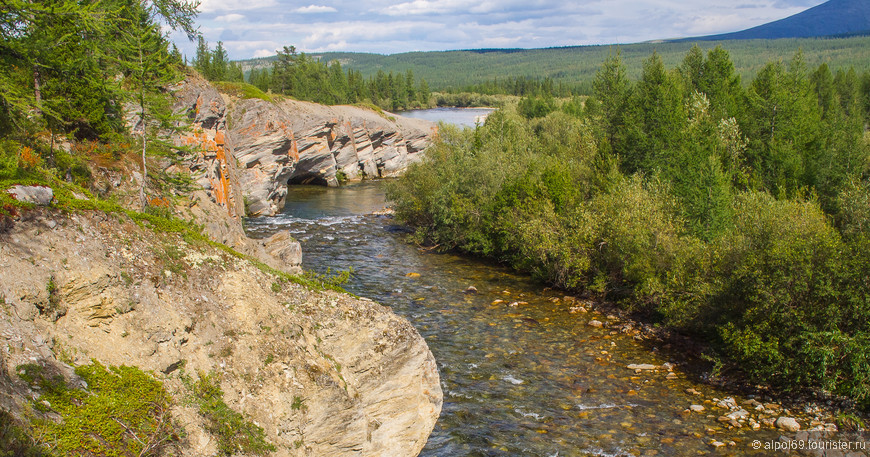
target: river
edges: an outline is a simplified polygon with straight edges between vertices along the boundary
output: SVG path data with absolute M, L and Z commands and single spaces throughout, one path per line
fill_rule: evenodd
M 766 427 L 753 432 L 747 424 L 735 429 L 716 420 L 730 410 L 713 407 L 714 400 L 733 396 L 739 405 L 747 399 L 719 391 L 682 372 L 680 356 L 612 329 L 588 327 L 588 320 L 613 321 L 606 316 L 579 311 L 580 303 L 500 266 L 459 255 L 437 253 L 406 243 L 403 231 L 390 217 L 369 214 L 385 205 L 383 182 L 368 182 L 338 188 L 291 186 L 284 212 L 276 217 L 249 220 L 248 231 L 255 238 L 288 229 L 301 241 L 305 268 L 322 273 L 353 268 L 353 277 L 345 286 L 350 292 L 376 300 L 410 320 L 426 340 L 437 361 L 444 393 L 444 409 L 422 456 L 606 456 L 639 455 L 692 456 L 712 453 L 714 439 L 726 444 L 718 455 L 753 455 L 750 442 L 774 440 L 780 433 Z M 667 369 L 639 372 L 626 368 L 630 364 L 660 364 L 677 362 L 675 379 L 667 379 Z M 703 413 L 687 411 L 692 403 L 705 406 Z M 478 293 L 465 292 L 473 285 Z M 695 388 L 701 395 L 686 392 Z
M 461 108 L 443 107 L 439 108 L 404 111 L 400 113 L 401 116 L 428 120 L 434 122 L 443 122 L 463 127 L 474 127 L 476 123 L 485 121 L 486 117 L 496 109 L 492 108 Z

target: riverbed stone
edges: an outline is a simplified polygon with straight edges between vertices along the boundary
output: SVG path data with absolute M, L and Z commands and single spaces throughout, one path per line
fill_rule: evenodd
M 733 411 L 726 416 L 733 420 L 737 420 L 746 419 L 749 417 L 749 412 L 745 411 L 747 410 L 739 409 L 741 410 Z
M 656 370 L 660 368 L 658 365 L 650 364 L 630 364 L 626 367 L 629 369 L 637 371 L 639 370 L 642 371 L 647 371 Z
M 701 405 L 693 404 L 694 405 L 690 405 L 689 409 L 694 412 L 699 413 L 705 411 L 705 407 Z
M 591 320 L 586 324 L 589 326 L 595 328 L 601 328 L 604 326 L 603 322 L 602 322 L 598 320 Z
M 790 432 L 795 432 L 800 431 L 801 427 L 797 420 L 791 417 L 781 416 L 776 420 L 775 424 L 777 428 Z

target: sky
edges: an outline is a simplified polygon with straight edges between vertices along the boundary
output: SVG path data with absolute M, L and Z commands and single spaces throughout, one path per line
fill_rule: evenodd
M 699 36 L 737 31 L 796 14 L 825 0 L 452 0 L 200 0 L 199 30 L 213 48 L 220 40 L 233 60 L 274 55 L 277 49 L 292 45 L 299 51 L 309 53 L 340 51 L 392 54 L 405 52 L 492 48 L 535 48 L 603 44 L 627 44 L 659 39 Z M 175 32 L 172 37 L 184 54 L 193 58 L 195 45 Z

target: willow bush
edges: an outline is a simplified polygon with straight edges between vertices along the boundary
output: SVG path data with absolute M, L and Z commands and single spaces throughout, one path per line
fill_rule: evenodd
M 609 299 L 654 321 L 705 340 L 717 358 L 743 370 L 751 379 L 787 389 L 814 388 L 849 396 L 865 407 L 870 406 L 870 198 L 868 143 L 855 134 L 853 118 L 864 119 L 861 110 L 837 108 L 859 99 L 854 71 L 834 78 L 809 77 L 798 54 L 790 64 L 772 63 L 745 89 L 739 85 L 723 49 L 717 48 L 705 56 L 698 50 L 691 52 L 680 71 L 666 71 L 654 55 L 638 84 L 626 80 L 618 56 L 609 59 L 600 75 L 596 93 L 581 111 L 571 100 L 547 114 L 531 101 L 493 113 L 481 127 L 463 130 L 445 127 L 424 161 L 415 165 L 387 190 L 399 218 L 415 228 L 415 241 L 493 258 L 557 286 Z M 783 114 L 766 109 L 787 97 L 791 109 Z M 661 122 L 661 101 L 679 108 Z M 694 68 L 716 67 L 716 71 L 694 79 Z M 849 166 L 831 166 L 848 150 Z M 833 87 L 821 87 L 817 81 L 840 81 Z M 824 93 L 836 98 L 824 106 Z M 770 127 L 786 122 L 783 132 Z M 819 124 L 813 129 L 798 128 L 809 123 Z

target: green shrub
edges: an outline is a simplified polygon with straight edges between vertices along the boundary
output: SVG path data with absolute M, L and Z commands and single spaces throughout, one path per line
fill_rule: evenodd
M 676 216 L 675 202 L 663 183 L 652 181 L 646 184 L 638 175 L 619 183 L 612 189 L 593 198 L 590 203 L 590 210 L 600 218 L 600 238 L 599 244 L 600 267 L 610 275 L 612 286 L 619 295 L 634 294 L 640 301 L 650 301 L 665 292 L 665 278 L 670 268 L 674 263 L 680 241 L 680 223 Z
M 554 99 L 550 97 L 524 97 L 518 104 L 518 113 L 529 119 L 545 117 L 546 116 L 558 108 Z
M 33 425 L 34 435 L 40 438 L 41 443 L 54 449 L 61 455 L 125 456 L 158 456 L 178 442 L 180 430 L 170 417 L 170 398 L 159 381 L 135 367 L 106 367 L 94 360 L 91 364 L 77 367 L 75 371 L 86 383 L 86 389 L 72 389 L 67 386 L 62 376 L 46 377 L 41 367 L 34 365 L 19 367 L 25 380 L 40 387 L 42 394 L 35 404 L 37 409 L 50 410 L 60 415 L 61 420 L 57 422 L 47 419 L 36 420 Z
M 273 102 L 273 97 L 270 95 L 265 93 L 260 89 L 250 84 L 242 82 L 232 82 L 221 81 L 212 83 L 219 91 L 244 99 L 258 99 L 269 102 Z
M 42 448 L 37 446 L 32 438 L 25 429 L 17 425 L 11 414 L 4 410 L 0 410 L 0 457 L 38 457 L 51 455 Z
M 719 300 L 723 341 L 729 354 L 744 365 L 753 376 L 766 381 L 795 386 L 809 375 L 811 369 L 800 358 L 804 344 L 814 333 L 836 331 L 843 325 L 849 325 L 841 308 L 841 289 L 843 245 L 838 234 L 815 202 L 777 201 L 767 193 L 751 192 L 738 195 L 735 212 L 735 230 L 727 239 L 728 248 L 721 255 L 722 261 L 717 267 L 726 285 Z
M 218 377 L 214 374 L 200 374 L 200 378 L 193 387 L 195 400 L 199 407 L 199 412 L 206 421 L 205 429 L 218 439 L 218 449 L 221 454 L 228 456 L 238 453 L 244 453 L 262 455 L 276 450 L 275 446 L 267 441 L 263 429 L 245 418 L 243 415 L 231 409 L 223 400 L 223 392 L 220 386 Z

